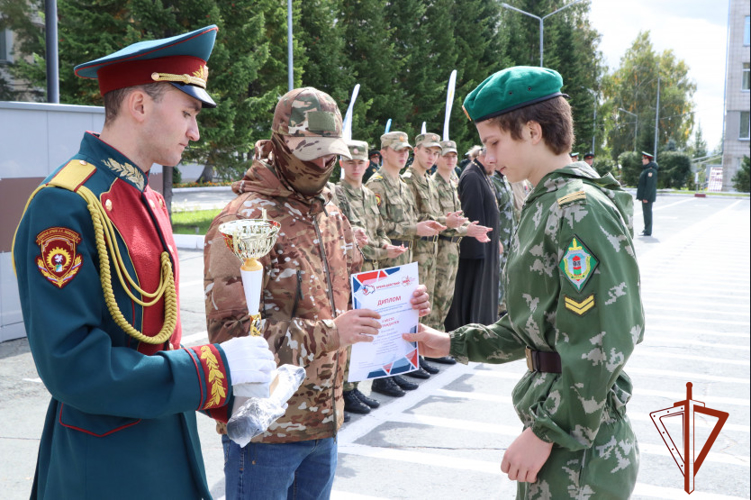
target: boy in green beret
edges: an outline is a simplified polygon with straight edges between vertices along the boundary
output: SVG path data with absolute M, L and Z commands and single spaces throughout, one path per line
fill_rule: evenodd
M 511 242 L 504 276 L 508 313 L 492 326 L 468 325 L 446 334 L 421 325 L 417 333 L 403 335 L 406 340 L 420 342 L 420 352 L 427 356 L 453 355 L 459 361 L 502 363 L 526 358 L 528 371 L 513 390 L 513 403 L 525 429 L 505 452 L 500 469 L 518 483 L 517 499 L 570 498 L 628 499 L 636 483 L 639 459 L 637 441 L 625 412 L 633 387 L 623 369 L 636 344 L 643 339 L 644 315 L 640 295 L 639 272 L 632 240 L 632 199 L 610 175 L 602 178 L 584 162 L 571 162 L 568 153 L 574 140 L 571 108 L 561 92 L 563 81 L 557 72 L 545 68 L 512 67 L 490 76 L 465 99 L 464 110 L 475 125 L 488 154 L 511 183 L 527 179 L 535 186 L 524 204 L 517 233 Z

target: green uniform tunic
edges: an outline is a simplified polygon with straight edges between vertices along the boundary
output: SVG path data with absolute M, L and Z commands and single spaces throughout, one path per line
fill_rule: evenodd
M 417 171 L 410 167 L 401 177 L 409 187 L 414 199 L 415 209 L 418 221 L 433 220 L 445 222 L 445 214 L 442 215 L 438 205 L 437 194 L 432 180 L 428 174 L 420 175 Z M 437 248 L 437 236 L 431 237 L 416 237 L 414 241 L 413 259 L 418 262 L 419 277 L 420 283 L 426 286 L 427 292 L 431 298 L 431 303 L 434 293 L 435 283 Z M 430 326 L 434 326 L 427 318 L 422 321 Z
M 639 271 L 632 241 L 632 199 L 610 175 L 602 178 L 584 162 L 577 162 L 546 175 L 531 193 L 524 206 L 518 231 L 512 240 L 504 280 L 507 293 L 508 314 L 491 326 L 468 325 L 452 332 L 451 353 L 457 360 L 502 363 L 524 358 L 526 346 L 542 351 L 555 351 L 561 356 L 562 374 L 527 371 L 513 391 L 514 407 L 525 428 L 531 427 L 537 437 L 554 444 L 550 457 L 542 468 L 535 483 L 519 483 L 517 498 L 534 499 L 590 498 L 599 500 L 628 498 L 635 485 L 639 458 L 637 442 L 624 409 L 632 394 L 632 385 L 623 368 L 634 348 L 643 338 L 644 314 L 640 297 Z
M 428 318 L 432 320 L 428 325 L 441 331 L 445 330 L 444 323 L 452 303 L 454 293 L 457 271 L 459 263 L 459 243 L 462 236 L 466 234 L 467 224 L 455 229 L 445 229 L 438 237 L 438 249 L 436 259 L 436 269 L 435 284 L 431 312 Z M 435 189 L 439 206 L 442 213 L 461 211 L 461 204 L 457 192 L 457 188 L 459 180 L 453 170 L 448 182 L 437 172 L 431 176 Z
M 644 230 L 643 234 L 648 236 L 652 234 L 652 204 L 656 201 L 657 185 L 657 172 L 658 166 L 654 161 L 650 161 L 644 168 L 639 178 L 637 189 L 636 198 L 642 206 L 644 222 Z
M 400 177 L 393 177 L 382 171 L 369 179 L 366 185 L 375 194 L 381 218 L 386 235 L 395 246 L 403 245 L 410 248 L 395 259 L 385 258 L 379 262 L 379 267 L 384 268 L 402 265 L 412 262 L 413 239 L 417 237 L 417 216 L 414 204 L 414 200 L 409 188 Z
M 363 186 L 357 188 L 342 180 L 337 184 L 335 192 L 339 208 L 349 220 L 353 227 L 362 227 L 366 232 L 369 243 L 361 248 L 364 259 L 362 272 L 370 271 L 378 268 L 378 261 L 388 258 L 386 247 L 390 242 L 384 231 L 375 194 L 369 189 Z

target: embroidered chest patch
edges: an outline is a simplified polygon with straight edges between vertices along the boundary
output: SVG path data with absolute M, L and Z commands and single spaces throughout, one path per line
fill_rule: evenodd
M 76 245 L 82 240 L 78 233 L 67 228 L 53 227 L 43 231 L 37 235 L 36 242 L 40 247 L 41 255 L 37 256 L 36 264 L 41 274 L 57 287 L 62 288 L 79 272 L 82 261 L 82 256 L 76 253 Z
M 586 247 L 580 239 L 576 235 L 569 245 L 565 254 L 560 262 L 559 267 L 563 272 L 569 281 L 573 284 L 577 291 L 581 291 L 593 273 L 599 262 L 591 252 Z

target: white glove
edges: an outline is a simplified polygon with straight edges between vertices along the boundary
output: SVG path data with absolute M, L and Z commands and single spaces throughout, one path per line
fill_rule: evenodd
M 228 362 L 232 382 L 233 386 L 250 383 L 269 384 L 272 380 L 272 373 L 276 368 L 273 354 L 270 350 L 266 340 L 262 337 L 245 336 L 231 339 L 221 344 Z

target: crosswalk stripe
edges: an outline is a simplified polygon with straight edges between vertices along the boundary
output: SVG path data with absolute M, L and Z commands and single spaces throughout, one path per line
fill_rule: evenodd
M 707 347 L 719 349 L 728 349 L 736 351 L 747 351 L 751 350 L 751 346 L 747 346 L 734 344 L 721 344 L 710 342 L 706 342 L 691 340 L 679 336 L 673 337 L 646 335 L 642 344 L 643 345 L 654 347 L 652 344 L 659 343 L 678 344 L 682 346 L 694 346 Z
M 719 358 L 707 357 L 683 354 L 667 353 L 663 352 L 657 348 L 647 346 L 647 347 L 638 350 L 638 356 L 656 357 L 666 359 L 680 359 L 727 365 L 728 364 L 748 366 L 751 364 L 748 360 L 734 360 L 723 358 Z

